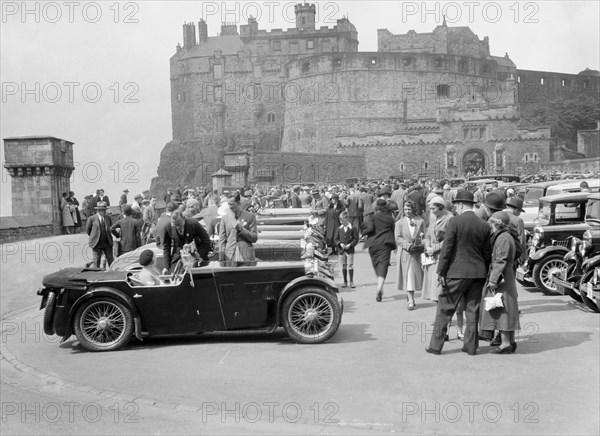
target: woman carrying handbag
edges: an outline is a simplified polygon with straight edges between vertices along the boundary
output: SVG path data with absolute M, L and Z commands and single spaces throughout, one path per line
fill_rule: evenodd
M 415 215 L 416 206 L 410 199 L 404 203 L 404 216 L 395 223 L 395 234 L 396 242 L 399 248 L 397 255 L 398 270 L 397 279 L 397 289 L 400 291 L 404 290 L 407 292 L 408 310 L 414 310 L 416 306 L 414 298 L 414 292 L 422 290 L 423 276 L 423 272 L 421 264 L 421 254 L 424 252 L 425 248 L 421 241 L 424 230 L 424 223 L 422 219 Z
M 492 251 L 491 262 L 486 283 L 484 287 L 481 308 L 480 330 L 500 330 L 501 345 L 490 352 L 496 354 L 507 354 L 514 353 L 517 347 L 515 340 L 515 331 L 520 330 L 519 313 L 516 284 L 513 266 L 515 254 L 515 245 L 514 240 L 508 230 L 509 217 L 506 212 L 499 211 L 494 213 L 488 220 L 492 232 L 491 239 Z M 503 306 L 492 308 L 485 308 L 486 298 L 492 299 L 496 301 L 501 300 Z

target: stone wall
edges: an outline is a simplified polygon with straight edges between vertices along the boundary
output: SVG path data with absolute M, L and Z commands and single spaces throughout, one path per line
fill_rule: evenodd
M 523 110 L 526 110 L 528 105 L 536 104 L 555 99 L 563 99 L 572 98 L 578 96 L 586 96 L 599 100 L 600 92 L 600 77 L 583 74 L 570 74 L 554 72 L 525 70 L 517 70 L 517 79 L 519 91 L 519 103 L 523 106 Z
M 52 223 L 41 218 L 33 217 L 0 217 L 0 244 L 50 236 L 54 235 Z
M 578 173 L 596 173 L 600 172 L 600 158 L 596 157 L 595 158 L 577 159 L 541 163 L 541 171 L 553 171 L 571 173 L 573 172 Z
M 577 138 L 577 151 L 583 154 L 587 157 L 600 157 L 600 128 L 595 130 L 578 131 Z

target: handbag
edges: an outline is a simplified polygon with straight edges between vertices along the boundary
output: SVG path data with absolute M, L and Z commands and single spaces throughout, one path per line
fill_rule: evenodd
M 502 292 L 496 292 L 486 285 L 486 295 L 484 298 L 484 307 L 486 311 L 490 311 L 497 308 L 504 308 L 502 297 Z
M 433 255 L 427 255 L 426 253 L 422 253 L 421 256 L 421 265 L 424 266 L 432 265 L 432 264 L 436 263 L 437 258 Z

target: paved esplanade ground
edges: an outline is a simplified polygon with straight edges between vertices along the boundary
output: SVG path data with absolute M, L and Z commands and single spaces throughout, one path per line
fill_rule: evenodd
M 295 345 L 281 332 L 268 336 L 256 334 L 211 334 L 185 338 L 133 341 L 125 350 L 107 353 L 84 352 L 74 337 L 60 346 L 56 338 L 42 335 L 42 316 L 36 291 L 44 274 L 72 265 L 82 265 L 86 238 L 79 234 L 1 246 L 2 322 L 2 434 L 163 434 L 167 433 L 254 434 L 340 434 L 388 433 L 497 434 L 597 434 L 599 430 L 599 317 L 568 297 L 547 297 L 536 291 L 519 289 L 522 328 L 516 355 L 491 355 L 487 344 L 473 357 L 461 352 L 454 327 L 441 356 L 426 354 L 436 306 L 417 297 L 417 310 L 408 312 L 404 297 L 394 290 L 395 265 L 392 269 L 382 304 L 375 301 L 375 280 L 366 251 L 358 250 L 355 280 L 358 289 L 343 291 L 345 310 L 341 326 L 333 340 L 321 345 Z

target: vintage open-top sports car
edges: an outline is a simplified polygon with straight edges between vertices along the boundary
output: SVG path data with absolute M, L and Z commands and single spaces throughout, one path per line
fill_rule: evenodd
M 293 341 L 304 343 L 321 343 L 331 338 L 339 327 L 343 310 L 343 302 L 334 281 L 320 274 L 313 264 L 314 260 L 292 262 L 206 262 L 191 268 L 178 268 L 171 276 L 160 276 L 165 284 L 150 286 L 139 283 L 134 272 L 79 268 L 68 268 L 43 277 L 43 288 L 37 292 L 42 298 L 40 310 L 45 308 L 44 327 L 45 334 L 62 336 L 64 342 L 74 333 L 84 348 L 93 351 L 115 350 L 123 346 L 134 336 L 140 340 L 147 336 L 180 335 L 229 330 L 258 329 L 271 332 L 282 326 Z

